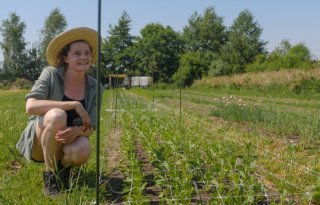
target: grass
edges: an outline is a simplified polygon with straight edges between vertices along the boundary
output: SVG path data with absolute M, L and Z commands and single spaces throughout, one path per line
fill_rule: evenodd
M 279 201 L 300 201 L 301 204 L 309 203 L 310 197 L 308 193 L 317 193 L 313 187 L 318 187 L 317 182 L 319 174 L 318 146 L 319 142 L 318 129 L 318 108 L 317 101 L 313 99 L 305 99 L 291 93 L 274 97 L 270 94 L 265 96 L 250 90 L 202 89 L 193 89 L 183 90 L 182 100 L 183 118 L 189 118 L 202 124 L 202 129 L 207 129 L 210 134 L 214 134 L 216 129 L 222 134 L 221 139 L 225 139 L 229 140 L 229 144 L 233 142 L 237 142 L 244 147 L 246 142 L 253 144 L 255 148 L 252 154 L 256 156 L 256 174 L 262 183 L 268 186 L 269 191 L 274 189 L 279 195 Z M 179 107 L 179 92 L 171 90 L 156 90 L 155 104 L 162 105 L 169 105 L 170 109 L 178 111 Z M 136 93 L 151 98 L 150 90 L 137 90 Z M 292 193 L 301 193 L 296 196 Z
M 101 178 L 107 182 L 112 168 L 106 161 L 108 136 L 113 128 L 121 129 L 121 147 L 118 151 L 123 154 L 125 163 L 118 167 L 126 177 L 119 193 L 121 202 L 140 204 L 147 203 L 150 197 L 145 191 L 150 182 L 146 180 L 144 162 L 139 158 L 135 141 L 140 141 L 143 151 L 148 157 L 148 161 L 153 167 L 151 184 L 159 190 L 155 198 L 159 203 L 174 204 L 187 204 L 193 202 L 219 204 L 257 204 L 267 201 L 274 204 L 302 204 L 319 203 L 320 194 L 319 125 L 320 108 L 317 95 L 310 93 L 303 94 L 271 92 L 246 89 L 216 88 L 198 88 L 183 89 L 181 103 L 178 89 L 151 89 L 111 90 L 105 91 L 101 113 Z M 2 152 L 0 156 L 0 204 L 90 204 L 95 202 L 95 154 L 94 152 L 88 164 L 73 170 L 73 192 L 54 199 L 47 198 L 42 195 L 43 182 L 42 177 L 43 164 L 29 163 L 16 151 L 15 145 L 28 120 L 24 110 L 24 97 L 28 90 L 0 91 L 1 104 L 0 111 L 0 148 Z M 112 204 L 112 191 L 109 186 L 100 185 L 101 204 Z M 95 135 L 89 138 L 95 148 Z M 105 112 L 117 108 L 117 112 Z M 183 110 L 180 117 L 180 106 Z
M 0 138 L 1 142 L 0 147 L 2 151 L 0 157 L 0 204 L 73 204 L 88 204 L 95 200 L 95 165 L 93 156 L 87 165 L 73 171 L 73 181 L 71 185 L 76 189 L 70 194 L 52 199 L 43 196 L 42 191 L 43 186 L 42 173 L 44 166 L 40 163 L 28 162 L 20 155 L 15 147 L 15 145 L 27 123 L 28 117 L 25 113 L 25 108 L 24 97 L 27 92 L 26 90 L 14 91 L 0 91 L 1 106 L 0 111 Z M 91 139 L 93 145 L 95 144 L 94 135 Z
M 275 110 L 278 108 L 270 107 L 264 107 L 260 105 L 252 105 L 233 103 L 225 104 L 222 103 L 210 112 L 215 116 L 234 121 L 239 122 L 248 122 L 253 123 L 258 126 L 262 126 L 275 133 L 281 135 L 285 135 L 294 137 L 298 136 L 303 139 L 308 140 L 318 140 L 320 137 L 319 132 L 320 134 L 320 122 L 319 113 L 316 112 L 312 113 L 307 112 L 304 110 L 294 111 L 287 109 Z

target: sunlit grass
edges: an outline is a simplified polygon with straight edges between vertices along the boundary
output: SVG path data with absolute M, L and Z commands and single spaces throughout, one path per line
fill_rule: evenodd
M 142 165 L 135 153 L 134 140 L 140 141 L 154 168 L 154 183 L 160 190 L 158 197 L 161 203 L 173 204 L 178 203 L 185 204 L 199 196 L 199 192 L 205 192 L 212 202 L 218 204 L 254 204 L 262 201 L 270 191 L 278 196 L 269 200 L 288 203 L 297 201 L 302 204 L 309 204 L 312 193 L 316 201 L 320 183 L 315 180 L 320 175 L 319 144 L 319 106 L 316 99 L 311 97 L 307 100 L 301 96 L 290 94 L 276 95 L 247 90 L 195 88 L 182 90 L 182 116 L 179 115 L 180 98 L 178 89 L 155 90 L 145 89 L 117 90 L 117 112 L 115 112 L 115 91 L 105 90 L 101 112 L 100 139 L 101 172 L 102 179 L 108 174 L 107 153 L 108 136 L 115 126 L 122 131 L 121 151 L 125 154 L 126 162 L 120 169 L 127 176 L 121 192 L 124 202 L 139 204 L 147 203 L 148 199 L 143 190 L 146 184 L 142 170 Z M 95 150 L 87 165 L 73 170 L 73 192 L 54 199 L 47 198 L 42 195 L 43 182 L 42 177 L 43 164 L 29 163 L 17 152 L 15 145 L 28 120 L 24 110 L 24 96 L 28 91 L 0 91 L 1 106 L 0 110 L 0 147 L 3 151 L 0 156 L 0 204 L 89 204 L 95 202 Z M 108 204 L 111 192 L 108 186 L 100 186 L 101 204 Z M 96 141 L 95 134 L 90 139 L 94 148 Z
M 28 162 L 22 157 L 15 147 L 16 144 L 20 136 L 28 121 L 28 116 L 25 112 L 25 105 L 24 96 L 29 91 L 25 90 L 19 91 L 0 91 L 1 106 L 0 107 L 0 149 L 2 150 L 0 156 L 0 204 L 64 204 L 87 204 L 95 201 L 95 152 L 92 153 L 92 156 L 88 164 L 77 169 L 73 169 L 73 178 L 72 183 L 73 191 L 68 194 L 64 194 L 54 199 L 48 197 L 44 197 L 42 192 L 43 186 L 42 172 L 44 169 L 44 165 L 40 163 Z M 95 148 L 95 134 L 91 138 L 92 144 Z M 102 127 L 101 133 L 105 133 L 107 131 Z
M 277 108 L 272 106 L 266 107 L 259 106 L 238 104 L 234 103 L 228 104 L 221 104 L 215 107 L 211 112 L 214 116 L 225 118 L 223 119 L 239 122 L 249 122 L 257 124 L 266 128 L 278 134 L 282 135 L 291 136 L 294 138 L 300 137 L 299 138 L 310 140 L 313 139 L 320 139 L 320 120 L 319 115 L 310 113 L 300 112 L 295 112 L 288 110 L 277 110 Z

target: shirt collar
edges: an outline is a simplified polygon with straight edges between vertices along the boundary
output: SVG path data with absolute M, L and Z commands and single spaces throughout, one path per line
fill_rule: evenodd
M 63 67 L 58 67 L 57 70 L 58 75 L 62 80 L 63 82 L 64 80 L 64 74 L 65 68 Z M 86 77 L 86 81 L 88 86 L 91 87 L 92 87 L 96 84 L 95 83 L 94 81 L 90 79 L 89 75 L 86 73 L 85 72 Z

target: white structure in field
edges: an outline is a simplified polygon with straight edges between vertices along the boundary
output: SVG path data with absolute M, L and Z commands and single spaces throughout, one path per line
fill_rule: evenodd
M 153 83 L 152 77 L 146 76 L 132 76 L 131 79 L 131 87 L 147 87 L 152 85 Z

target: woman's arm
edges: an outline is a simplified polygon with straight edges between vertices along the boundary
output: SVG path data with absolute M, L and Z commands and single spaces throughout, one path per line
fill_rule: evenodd
M 45 100 L 41 100 L 33 98 L 29 98 L 26 103 L 26 111 L 28 114 L 37 115 L 42 115 L 54 108 L 58 108 L 67 111 L 67 110 L 76 109 L 80 106 L 82 106 L 80 102 L 74 101 L 61 101 Z
M 94 132 L 94 128 L 92 127 L 91 127 L 86 130 L 84 130 L 82 126 L 79 126 L 78 129 L 79 129 L 78 132 L 78 136 L 83 136 L 90 137 L 93 132 Z
M 28 114 L 37 115 L 43 115 L 50 110 L 56 108 L 58 108 L 66 111 L 74 109 L 81 119 L 82 121 L 82 125 L 84 129 L 85 130 L 89 128 L 91 123 L 91 120 L 89 115 L 85 109 L 80 102 L 76 101 L 63 101 L 43 100 L 33 98 L 29 98 L 26 103 L 26 111 Z
M 80 136 L 83 136 L 90 137 L 94 130 L 92 127 L 84 131 L 82 126 L 71 126 L 73 127 L 68 127 L 65 129 L 58 131 L 55 137 L 56 141 L 63 144 L 68 144 L 72 142 Z

